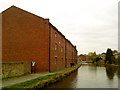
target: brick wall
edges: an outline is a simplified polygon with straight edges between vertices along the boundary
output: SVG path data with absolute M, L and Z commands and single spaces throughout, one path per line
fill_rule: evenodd
M 65 68 L 65 38 L 54 26 L 50 25 L 50 36 L 51 34 L 50 41 L 50 69 L 53 70 L 58 69 Z
M 86 56 L 81 54 L 80 56 L 79 54 L 79 56 L 82 61 L 86 61 Z
M 20 75 L 25 74 L 30 74 L 31 72 L 31 62 L 10 62 L 6 63 L 2 63 L 2 76 L 3 78 L 8 77 Z M 1 63 L 0 65 L 1 67 Z
M 36 63 L 36 70 L 34 71 L 39 72 L 48 71 L 49 67 L 48 68 L 49 64 L 48 62 L 49 56 L 49 36 L 49 26 L 48 22 L 49 20 L 41 18 L 41 17 L 35 15 L 23 10 L 13 6 L 2 13 L 3 26 L 3 30 L 2 35 L 3 33 L 2 42 L 3 40 L 2 51 L 2 61 L 5 62 L 13 62 L 26 61 L 30 62 L 35 61 Z
M 69 40 L 66 39 L 66 67 L 70 66 L 70 63 L 73 62 L 73 47 Z
M 66 39 L 64 35 L 60 32 L 51 24 L 49 23 L 49 19 L 45 19 L 43 18 L 28 12 L 14 6 L 11 7 L 3 12 L 2 13 L 2 23 L 3 21 L 2 30 L 3 30 L 2 35 L 3 33 L 2 40 L 2 62 L 22 62 L 27 61 L 29 62 L 36 61 L 35 72 L 40 72 L 58 69 L 63 68 L 69 66 L 71 62 L 75 62 L 76 52 L 76 50 L 70 41 Z M 55 51 L 55 44 L 57 44 L 57 48 Z M 57 61 L 56 59 L 57 57 Z
M 78 54 L 76 47 L 77 46 L 73 46 L 73 61 L 76 65 L 77 63 L 77 52 Z

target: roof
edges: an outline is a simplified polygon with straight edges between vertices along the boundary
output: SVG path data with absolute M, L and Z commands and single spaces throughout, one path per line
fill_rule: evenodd
M 22 11 L 30 14 L 35 16 L 36 17 L 41 18 L 45 20 L 49 20 L 48 19 L 47 17 L 46 19 L 32 13 L 22 9 L 17 7 L 13 5 L 13 6 L 10 7 L 2 12 L 3 13 L 7 12 L 9 10 L 14 8 L 15 9 L 22 10 Z M 49 22 L 49 26 L 50 25 L 61 35 L 65 38 L 65 40 L 67 40 L 76 50 L 76 46 L 73 45 L 70 41 L 71 40 L 66 39 L 65 36 L 54 26 Z
M 65 36 L 54 26 L 50 23 L 48 24 L 50 25 L 61 35 L 65 38 Z
M 78 56 L 87 56 L 85 54 L 81 54 Z
M 76 46 L 73 45 L 70 40 L 66 39 L 66 37 L 54 26 L 50 23 L 48 24 L 51 25 L 58 33 L 64 37 L 66 41 L 68 41 L 76 50 Z
M 10 7 L 2 12 L 0 13 L 4 13 L 8 11 L 9 10 L 15 8 L 13 9 L 18 9 L 22 11 L 30 14 L 35 16 L 39 18 L 41 18 L 45 20 L 49 18 L 44 19 L 46 18 L 44 18 L 39 16 L 27 11 L 20 8 L 13 5 L 13 6 Z
M 66 41 L 67 41 L 73 46 L 74 46 L 71 42 L 70 40 L 66 39 Z

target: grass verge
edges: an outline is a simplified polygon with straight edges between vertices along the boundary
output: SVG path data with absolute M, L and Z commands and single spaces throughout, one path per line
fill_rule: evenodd
M 2 88 L 3 90 L 6 89 L 4 90 L 9 89 L 10 90 L 11 87 L 11 89 L 16 88 L 42 88 L 49 85 L 59 81 L 63 79 L 65 77 L 69 75 L 73 72 L 77 70 L 80 66 L 81 65 L 79 65 L 75 67 L 63 72 L 64 73 L 61 73 L 57 74 L 59 73 L 55 74 L 49 75 L 41 77 L 34 79 L 24 82 L 17 84 L 12 85 L 10 86 L 4 87 Z
M 15 78 L 17 78 L 29 75 L 30 74 L 24 74 L 22 75 L 14 76 L 2 78 L 0 78 L 0 80 L 5 80 Z
M 52 77 L 57 76 L 57 74 L 52 74 L 54 75 L 49 75 L 41 77 L 34 79 L 24 82 L 18 84 L 10 85 L 12 86 L 3 87 L 3 89 L 8 88 L 25 88 L 34 84 L 41 81 L 49 79 Z

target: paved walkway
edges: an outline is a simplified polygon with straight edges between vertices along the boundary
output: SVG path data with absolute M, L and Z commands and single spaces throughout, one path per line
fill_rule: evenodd
M 54 74 L 55 73 L 38 73 L 36 74 L 32 74 L 25 76 L 17 78 L 10 79 L 2 81 L 2 86 L 1 87 L 9 86 L 15 84 L 27 81 L 33 79 L 43 76 Z
M 19 77 L 19 78 L 13 78 L 13 79 L 3 80 L 4 81 L 0 80 L 0 82 L 2 82 L 2 85 L 0 86 L 0 88 L 5 87 L 5 86 L 10 86 L 10 85 L 17 84 L 17 83 L 25 82 L 25 81 L 31 80 L 31 79 L 34 79 L 42 76 L 51 75 L 56 73 L 61 73 L 72 68 L 67 68 L 63 70 L 61 70 L 53 73 L 46 72 L 46 73 L 36 73 L 36 74 L 30 74 L 31 75 L 23 76 L 23 77 Z M 72 67 L 73 68 L 73 67 Z

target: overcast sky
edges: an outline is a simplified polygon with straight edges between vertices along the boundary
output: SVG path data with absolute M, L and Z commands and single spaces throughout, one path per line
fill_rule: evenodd
M 1 12 L 13 5 L 35 14 L 44 18 L 49 18 L 51 23 L 61 32 L 65 35 L 66 38 L 70 40 L 73 44 L 77 46 L 78 54 L 86 54 L 89 52 L 94 52 L 94 51 L 98 53 L 106 52 L 107 48 L 112 48 L 110 49 L 117 50 L 118 48 L 118 1 L 120 0 L 0 0 L 0 12 Z

